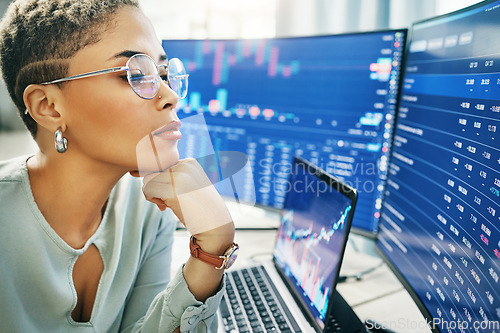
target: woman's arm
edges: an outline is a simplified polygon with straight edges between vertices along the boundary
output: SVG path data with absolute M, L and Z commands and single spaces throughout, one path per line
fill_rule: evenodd
M 215 294 L 219 287 L 224 271 L 219 269 L 198 259 L 190 257 L 187 261 L 184 267 L 184 276 L 189 287 L 196 299 L 203 302 L 209 297 Z M 217 255 L 223 255 L 229 247 L 233 244 L 234 236 L 234 224 L 231 222 L 215 229 L 202 233 L 196 235 L 197 243 L 203 251 L 210 254 Z
M 177 164 L 161 173 L 148 176 L 143 180 L 145 184 L 143 189 L 147 199 L 155 203 L 162 209 L 171 208 L 174 213 L 185 226 L 190 233 L 196 237 L 197 243 L 204 252 L 215 255 L 223 255 L 233 243 L 235 230 L 233 221 L 223 200 L 206 175 L 203 169 L 195 159 L 190 158 L 182 160 Z M 217 291 L 223 274 L 223 270 L 219 270 L 212 266 L 190 256 L 184 267 L 184 276 L 191 291 L 197 300 L 203 301 Z
M 170 208 L 192 235 L 196 237 L 197 243 L 204 252 L 215 255 L 223 255 L 233 243 L 234 235 L 234 225 L 231 217 L 224 202 L 211 183 L 201 167 L 194 158 L 181 161 L 173 167 L 158 174 L 145 177 L 143 190 L 147 199 L 157 204 L 161 211 Z M 217 318 L 216 314 L 224 289 L 224 271 L 194 258 L 190 257 L 182 268 L 174 277 L 165 290 L 159 293 L 149 308 L 145 316 L 137 321 L 134 325 L 126 328 L 125 332 L 170 332 L 174 331 L 203 332 L 215 332 L 217 328 Z M 167 242 L 171 244 L 173 240 L 164 239 L 160 244 Z
M 183 273 L 185 269 L 179 269 L 168 284 L 170 269 L 176 223 L 174 215 L 166 213 L 166 218 L 162 222 L 155 240 L 140 268 L 136 281 L 127 302 L 122 319 L 120 332 L 172 332 L 176 329 L 180 332 L 179 327 L 183 327 L 183 331 L 196 332 L 217 332 L 217 318 L 216 314 L 223 292 L 224 285 L 219 279 L 218 286 L 214 296 L 206 298 L 202 303 L 193 295 Z

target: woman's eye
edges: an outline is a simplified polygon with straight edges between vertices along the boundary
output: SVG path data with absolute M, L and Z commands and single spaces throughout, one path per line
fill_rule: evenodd
M 121 75 L 120 78 L 125 81 L 128 81 L 127 75 Z

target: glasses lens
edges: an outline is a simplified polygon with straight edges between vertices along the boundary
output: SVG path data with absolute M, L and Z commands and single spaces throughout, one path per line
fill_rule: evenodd
M 188 89 L 188 76 L 189 76 L 186 72 L 185 68 L 181 60 L 177 58 L 173 58 L 169 60 L 168 67 L 168 74 L 169 84 L 173 91 L 182 99 L 186 97 Z
M 160 78 L 158 69 L 153 59 L 146 55 L 142 54 L 138 54 L 131 57 L 128 62 L 128 67 L 129 69 L 127 73 L 129 83 L 136 94 L 145 99 L 152 99 L 158 92 L 160 85 Z

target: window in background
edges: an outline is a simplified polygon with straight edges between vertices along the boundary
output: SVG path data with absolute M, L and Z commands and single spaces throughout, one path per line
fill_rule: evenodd
M 277 0 L 197 0 L 175 1 L 142 0 L 141 5 L 146 15 L 151 19 L 160 39 L 185 39 L 190 38 L 195 39 L 216 38 L 220 39 L 231 38 L 263 38 L 274 37 L 275 33 L 276 9 Z
M 352 32 L 406 28 L 415 22 L 446 13 L 472 5 L 482 0 L 356 0 L 309 0 L 305 6 L 303 0 L 277 0 L 276 35 L 281 37 L 292 36 L 303 36 L 333 34 Z
M 480 2 L 483 0 L 455 0 L 451 1 L 447 0 L 437 0 L 436 3 L 435 9 L 436 15 L 439 15 L 452 12 Z

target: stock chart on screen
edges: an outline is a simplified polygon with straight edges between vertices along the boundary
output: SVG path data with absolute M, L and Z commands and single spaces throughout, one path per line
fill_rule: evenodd
M 318 323 L 323 323 L 326 317 L 332 292 L 335 287 L 335 280 L 341 266 L 343 251 L 349 230 L 355 203 L 352 199 L 337 191 L 336 187 L 321 179 L 316 175 L 316 171 L 302 164 L 296 164 L 293 168 L 291 177 L 289 181 L 291 185 L 285 202 L 281 224 L 278 233 L 274 253 L 274 258 L 297 292 L 298 296 L 302 298 L 305 305 L 310 309 Z
M 329 223 L 316 230 L 312 222 L 305 222 L 303 228 L 299 228 L 291 222 L 295 217 L 295 223 L 305 218 L 300 216 L 304 212 L 297 212 L 290 210 L 283 218 L 277 242 L 276 249 L 277 256 L 282 260 L 288 256 L 292 256 L 287 261 L 289 265 L 285 270 L 288 276 L 292 276 L 295 283 L 299 285 L 305 295 L 307 295 L 309 302 L 323 319 L 325 318 L 328 306 L 327 298 L 329 297 L 334 275 L 334 271 L 332 266 L 320 266 L 321 262 L 321 258 L 318 253 L 324 253 L 327 251 L 331 251 L 328 247 L 335 233 L 341 234 L 341 238 L 336 242 L 341 245 L 341 241 L 344 231 L 344 222 L 351 208 L 350 204 L 343 212 L 340 210 L 336 212 L 337 220 L 330 221 L 331 215 L 327 215 L 326 219 Z M 320 214 L 322 207 L 312 207 L 317 210 L 316 214 Z M 327 258 L 335 262 L 339 258 Z M 325 220 L 324 216 L 318 220 Z
M 178 57 L 185 63 L 190 79 L 188 97 L 180 103 L 179 118 L 184 119 L 203 113 L 210 137 L 200 136 L 200 125 L 185 121 L 181 129 L 184 138 L 178 144 L 182 156 L 201 157 L 213 151 L 239 151 L 248 155 L 254 173 L 247 185 L 255 187 L 255 199 L 258 204 L 279 208 L 283 207 L 289 170 L 294 156 L 301 156 L 356 188 L 359 193 L 358 209 L 353 227 L 371 233 L 377 230 L 386 178 L 398 89 L 400 70 L 406 32 L 403 30 L 329 36 L 254 40 L 163 40 L 163 47 L 169 57 Z M 240 199 L 245 200 L 244 193 Z
M 394 140 L 393 154 L 390 166 L 386 198 L 382 212 L 378 244 L 381 250 L 407 282 L 423 312 L 435 322 L 434 331 L 451 332 L 499 332 L 500 312 L 500 136 L 500 44 L 497 39 L 500 32 L 500 1 L 482 4 L 454 14 L 415 24 L 412 30 Z

